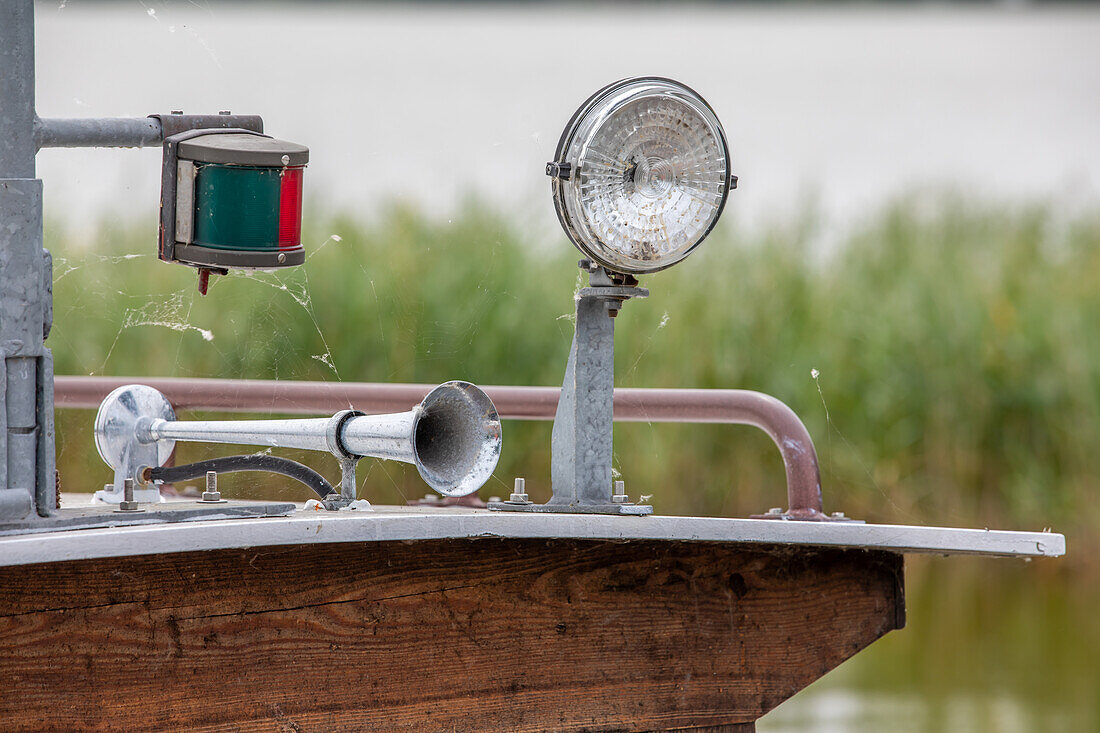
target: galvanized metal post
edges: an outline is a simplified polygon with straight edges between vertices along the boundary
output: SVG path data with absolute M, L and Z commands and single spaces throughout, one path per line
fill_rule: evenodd
M 606 301 L 596 297 L 579 297 L 576 306 L 576 326 L 552 433 L 552 459 L 551 474 L 553 493 L 550 504 L 610 504 L 612 490 L 614 323 L 608 312 Z
M 575 331 L 553 427 L 551 466 L 552 497 L 547 504 L 514 506 L 514 502 L 490 503 L 490 508 L 531 511 L 569 511 L 603 513 L 649 513 L 652 507 L 630 506 L 625 497 L 612 498 L 614 362 L 614 321 L 625 299 L 648 296 L 648 291 L 613 279 L 610 273 L 586 260 L 579 265 L 590 273 L 590 285 L 577 293 Z
M 0 7 L 0 179 L 33 179 L 35 174 L 34 111 L 34 33 L 32 0 L 6 0 Z
M 32 0 L 11 0 L 0 4 L 0 374 L 2 385 L 0 407 L 0 520 L 20 519 L 30 514 L 36 503 L 40 514 L 49 514 L 56 504 L 41 499 L 53 496 L 52 368 L 44 340 L 48 332 L 51 290 L 49 256 L 42 248 L 42 183 L 35 178 L 34 99 L 34 29 Z

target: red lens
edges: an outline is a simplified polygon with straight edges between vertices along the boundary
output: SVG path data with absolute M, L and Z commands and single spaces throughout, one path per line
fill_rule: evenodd
M 294 249 L 300 246 L 301 240 L 302 195 L 303 187 L 303 167 L 284 168 L 282 175 L 280 198 L 279 229 L 279 249 Z

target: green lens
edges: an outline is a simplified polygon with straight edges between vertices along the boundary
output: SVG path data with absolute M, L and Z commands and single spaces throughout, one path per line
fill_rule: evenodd
M 199 163 L 196 170 L 195 196 L 194 244 L 221 249 L 255 251 L 278 251 L 281 168 L 248 166 L 233 166 Z

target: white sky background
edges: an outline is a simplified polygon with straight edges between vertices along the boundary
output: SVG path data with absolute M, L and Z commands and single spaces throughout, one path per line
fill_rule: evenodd
M 952 186 L 984 197 L 1014 201 L 1049 199 L 1069 208 L 1095 204 L 1100 186 L 1100 8 L 800 7 L 585 6 L 485 7 L 247 4 L 144 0 L 105 6 L 72 0 L 37 6 L 37 105 L 40 116 L 138 116 L 177 109 L 203 114 L 223 109 L 263 115 L 269 133 L 310 146 L 306 213 L 347 208 L 367 215 L 389 201 L 403 198 L 445 217 L 466 194 L 476 193 L 538 232 L 559 236 L 543 169 L 570 114 L 595 89 L 624 75 L 655 74 L 681 79 L 707 97 L 726 127 L 742 188 L 732 197 L 727 216 L 758 225 L 802 209 L 811 197 L 831 223 L 842 225 L 888 199 L 921 187 Z M 37 158 L 47 189 L 46 214 L 79 227 L 103 211 L 156 220 L 160 150 L 122 151 L 45 150 Z

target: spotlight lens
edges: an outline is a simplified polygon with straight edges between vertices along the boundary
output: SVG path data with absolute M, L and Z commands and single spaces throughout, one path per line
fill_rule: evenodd
M 610 270 L 638 274 L 664 269 L 684 259 L 709 233 L 722 211 L 729 190 L 730 168 L 728 148 L 720 122 L 705 101 L 689 88 L 668 79 L 641 78 L 615 83 L 593 96 L 575 115 L 560 141 L 555 161 L 571 164 L 569 179 L 554 179 L 554 193 L 559 216 L 567 233 L 580 250 Z

